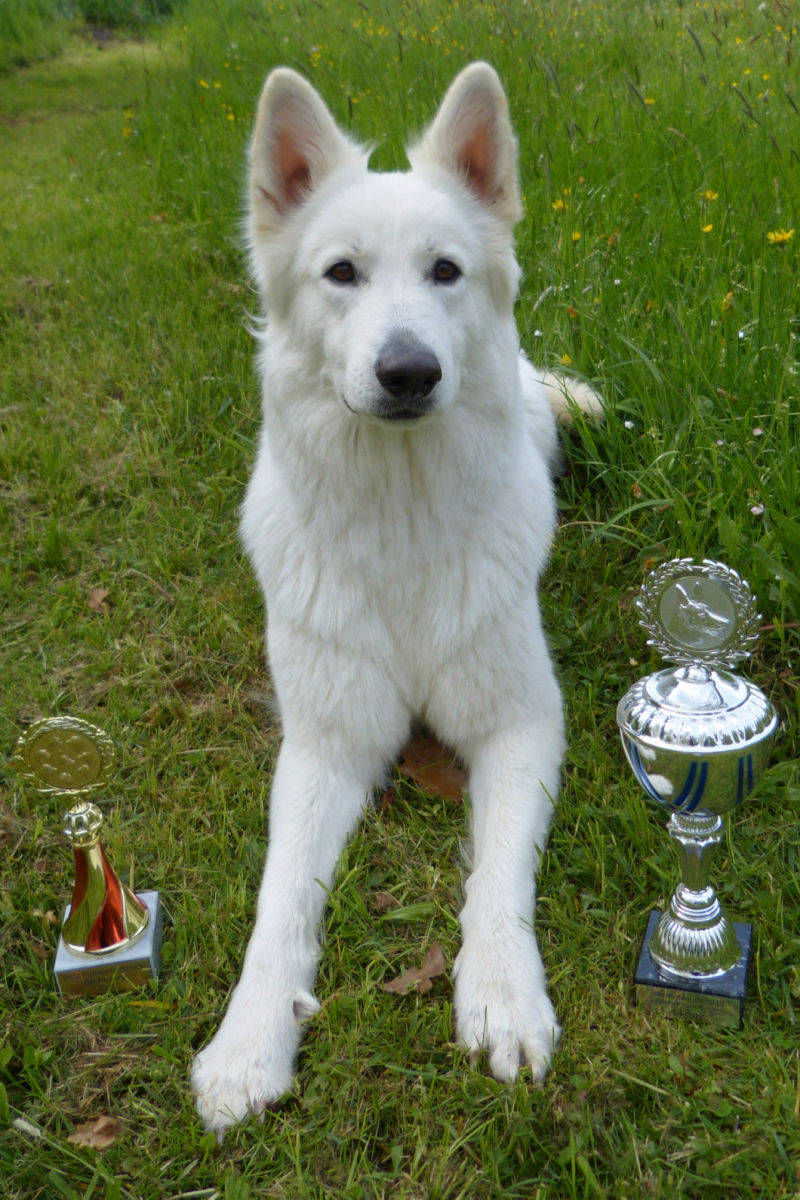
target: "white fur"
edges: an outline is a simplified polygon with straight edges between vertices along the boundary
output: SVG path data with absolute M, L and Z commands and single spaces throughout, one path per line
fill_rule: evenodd
M 287 68 L 271 73 L 262 94 L 251 152 L 251 251 L 267 320 L 258 355 L 263 385 L 263 430 L 242 516 L 242 537 L 264 593 L 268 614 L 268 653 L 285 735 L 272 785 L 269 846 L 255 926 L 222 1026 L 193 1064 L 193 1088 L 204 1123 L 218 1132 L 276 1100 L 290 1088 L 302 1021 L 313 1015 L 319 922 L 341 849 L 416 718 L 423 718 L 468 764 L 474 851 L 461 918 L 463 941 L 454 969 L 457 1035 L 472 1054 L 484 1047 L 495 1076 L 508 1081 L 527 1063 L 538 1080 L 546 1070 L 559 1033 L 532 927 L 536 870 L 548 831 L 564 745 L 561 701 L 538 615 L 537 584 L 553 533 L 555 512 L 548 466 L 556 447 L 555 423 L 542 380 L 520 356 L 512 308 L 518 280 L 511 233 L 519 212 L 515 146 L 502 87 L 490 66 L 473 63 L 452 84 L 431 129 L 410 153 L 413 169 L 405 174 L 369 174 L 365 155 L 341 133 L 311 86 Z M 375 413 L 386 398 L 374 370 L 381 349 L 398 331 L 434 352 L 442 370 L 429 415 L 391 422 Z M 356 265 L 359 282 L 343 286 L 325 276 L 330 265 L 344 259 Z M 430 268 L 439 258 L 454 261 L 463 273 L 453 284 L 434 283 Z M 553 406 L 565 407 L 556 386 Z

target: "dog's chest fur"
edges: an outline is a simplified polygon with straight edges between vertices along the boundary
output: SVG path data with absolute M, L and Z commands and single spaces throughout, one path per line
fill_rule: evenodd
M 399 654 L 433 664 L 453 653 L 484 623 L 499 619 L 525 588 L 533 598 L 552 532 L 553 507 L 550 482 L 540 456 L 531 449 L 523 427 L 524 414 L 511 407 L 476 425 L 466 403 L 462 416 L 431 424 L 423 436 L 348 423 L 335 406 L 308 405 L 316 427 L 298 438 L 297 412 L 287 424 L 266 398 L 265 428 L 243 515 L 243 535 L 264 591 L 268 612 L 340 645 L 357 638 L 357 649 L 385 657 Z M 325 455 L 308 451 L 310 439 Z

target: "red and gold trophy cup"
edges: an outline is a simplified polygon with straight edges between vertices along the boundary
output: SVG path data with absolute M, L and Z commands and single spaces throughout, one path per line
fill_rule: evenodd
M 103 730 L 79 718 L 64 716 L 38 721 L 20 738 L 12 762 L 40 794 L 61 796 L 76 801 L 64 816 L 64 831 L 74 853 L 75 878 L 71 902 L 66 909 L 54 965 L 55 978 L 63 995 L 92 995 L 109 990 L 134 988 L 158 976 L 163 919 L 158 893 L 153 890 L 136 895 L 121 880 L 108 859 L 100 839 L 103 817 L 99 808 L 86 797 L 108 784 L 116 762 L 115 746 Z

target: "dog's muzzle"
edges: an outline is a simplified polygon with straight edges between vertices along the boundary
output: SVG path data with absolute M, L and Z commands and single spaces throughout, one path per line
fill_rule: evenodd
M 442 369 L 437 357 L 428 347 L 409 336 L 395 336 L 387 341 L 380 351 L 375 364 L 375 373 L 384 393 L 375 406 L 375 415 L 388 420 L 414 420 L 431 411 L 436 406 L 432 392 L 442 377 Z

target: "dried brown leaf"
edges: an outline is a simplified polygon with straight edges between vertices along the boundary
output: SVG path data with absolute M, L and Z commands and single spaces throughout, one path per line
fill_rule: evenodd
M 400 995 L 404 995 L 415 988 L 419 992 L 424 994 L 432 989 L 432 979 L 445 974 L 445 963 L 441 948 L 435 941 L 431 946 L 421 966 L 416 968 L 410 968 L 389 982 L 381 985 L 383 991 Z
M 44 924 L 51 925 L 56 925 L 58 922 L 58 918 L 53 910 L 48 910 L 45 912 L 38 908 L 34 908 L 32 911 L 32 915 L 41 919 Z
M 108 604 L 109 590 L 103 587 L 99 587 L 92 590 L 88 599 L 88 605 L 91 610 L 98 612 L 108 612 Z
M 444 747 L 433 735 L 423 732 L 416 732 L 403 750 L 398 765 L 398 771 L 418 785 L 426 794 L 438 796 L 451 801 L 459 801 L 462 796 L 462 789 L 467 785 L 467 774 L 452 752 Z
M 399 907 L 400 903 L 396 898 L 386 891 L 380 891 L 373 893 L 371 898 L 374 909 L 381 913 L 386 911 L 391 908 Z
M 77 1126 L 75 1132 L 67 1137 L 68 1142 L 98 1150 L 104 1150 L 114 1143 L 122 1131 L 121 1121 L 104 1114 L 94 1120 Z

